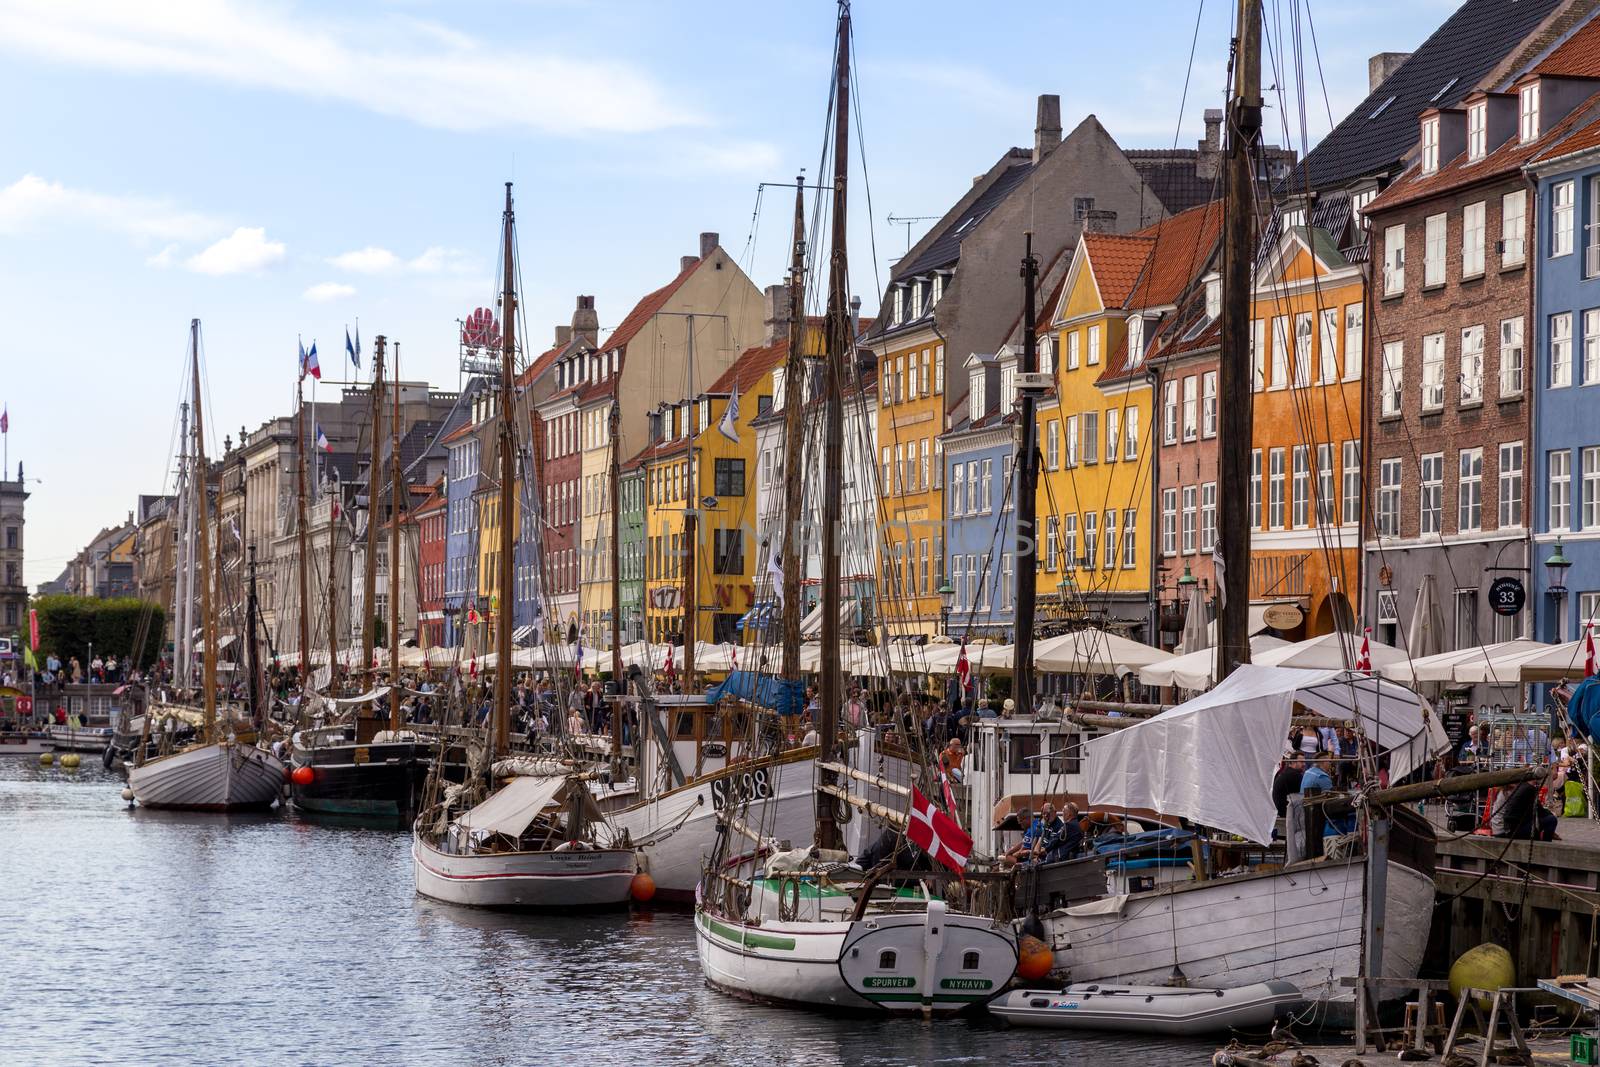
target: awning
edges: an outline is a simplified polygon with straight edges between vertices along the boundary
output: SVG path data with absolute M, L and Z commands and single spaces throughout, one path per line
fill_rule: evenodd
M 817 607 L 805 617 L 801 624 L 801 634 L 803 638 L 812 638 L 820 636 L 823 611 L 823 606 L 820 602 Z M 847 597 L 841 599 L 839 618 L 841 626 L 846 625 L 853 618 L 855 610 L 855 598 Z
M 457 825 L 475 835 L 502 834 L 514 838 L 520 836 L 538 815 L 561 793 L 567 782 L 564 776 L 545 777 L 515 777 L 484 801 L 458 818 Z
M 1353 666 L 1360 652 L 1362 637 L 1334 632 L 1270 650 L 1254 661 L 1261 666 L 1330 670 Z M 1408 660 L 1406 653 L 1390 645 L 1368 638 L 1371 665 L 1375 671 L 1388 664 Z
M 513 631 L 513 643 L 519 645 L 525 645 L 533 633 L 535 628 L 533 625 L 517 626 Z
M 1456 671 L 1484 666 L 1498 660 L 1527 655 L 1545 650 L 1550 646 L 1531 640 L 1517 639 L 1481 646 L 1476 646 L 1407 661 L 1401 660 L 1377 668 L 1382 675 L 1403 684 L 1432 682 L 1441 683 L 1460 682 Z M 1515 684 L 1515 674 L 1500 678 L 1506 684 Z M 1485 670 L 1486 677 L 1493 672 Z
M 1206 690 L 1214 683 L 1217 649 L 1207 648 L 1141 668 L 1138 673 L 1140 681 L 1147 686 L 1174 686 L 1190 690 Z M 1286 646 L 1289 642 L 1259 633 L 1249 639 L 1252 660 L 1272 649 Z

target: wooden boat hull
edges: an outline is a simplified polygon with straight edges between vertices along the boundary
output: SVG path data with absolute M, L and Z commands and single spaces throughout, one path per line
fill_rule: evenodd
M 607 908 L 625 905 L 629 899 L 638 859 L 632 850 L 619 849 L 461 854 L 444 853 L 414 832 L 413 856 L 417 893 L 446 903 L 484 908 L 550 910 Z
M 715 988 L 745 999 L 828 1011 L 949 1014 L 988 1002 L 1014 973 L 1017 956 L 1014 936 L 1006 926 L 981 917 L 947 913 L 937 900 L 925 912 L 873 913 L 857 921 L 763 922 L 757 925 L 712 914 L 703 906 L 696 910 L 697 950 L 705 980 Z
M 128 769 L 128 784 L 141 806 L 156 809 L 223 811 L 268 808 L 281 797 L 285 775 L 284 764 L 265 750 L 236 742 L 218 742 L 159 757 Z
M 9 755 L 37 755 L 54 751 L 54 746 L 47 735 L 29 732 L 0 732 L 0 756 Z
M 614 829 L 640 845 L 643 866 L 655 882 L 657 901 L 693 905 L 706 858 L 710 855 L 718 833 L 718 815 L 728 803 L 738 804 L 742 795 L 754 798 L 750 809 L 757 812 L 762 834 L 800 846 L 811 842 L 815 832 L 814 759 L 775 762 L 735 768 L 726 774 L 687 785 L 659 798 L 609 812 L 607 817 Z
M 1273 872 L 1179 884 L 1052 912 L 1042 919 L 1057 967 L 1075 983 L 1169 984 L 1176 965 L 1191 986 L 1228 989 L 1279 980 L 1296 986 L 1308 1002 L 1350 1005 L 1351 992 L 1338 986 L 1339 977 L 1360 972 L 1366 859 L 1304 863 Z M 1417 976 L 1433 917 L 1434 882 L 1429 876 L 1393 860 L 1388 864 L 1383 973 L 1393 978 Z
M 111 727 L 84 727 L 78 728 L 56 725 L 50 727 L 50 736 L 52 744 L 57 751 L 73 751 L 102 753 L 111 742 L 114 732 Z
M 1153 986 L 1074 985 L 1061 989 L 1018 989 L 991 1003 L 988 1011 L 1014 1025 L 1069 1029 L 1113 1030 L 1179 1036 L 1191 1036 L 1237 1029 L 1266 1029 L 1281 1014 L 1304 1002 L 1301 992 L 1290 983 L 1275 981 L 1223 990 Z
M 292 768 L 310 767 L 311 782 L 291 785 L 291 795 L 297 813 L 340 820 L 366 820 L 408 824 L 417 811 L 435 746 L 406 741 L 371 745 L 340 744 L 296 751 L 291 761 Z

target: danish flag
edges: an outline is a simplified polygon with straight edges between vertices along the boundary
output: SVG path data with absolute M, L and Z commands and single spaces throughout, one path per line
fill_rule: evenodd
M 1597 672 L 1596 653 L 1594 641 L 1592 624 L 1586 624 L 1585 631 L 1585 677 L 1593 677 Z
M 1363 640 L 1358 655 L 1355 669 L 1359 671 L 1372 672 L 1370 646 L 1370 626 L 1364 630 Z
M 960 648 L 956 665 L 956 672 L 963 694 L 969 688 L 971 675 L 970 664 L 967 653 L 965 640 L 963 638 Z
M 912 793 L 912 805 L 906 828 L 907 839 L 938 862 L 957 872 L 964 871 L 972 846 L 972 840 L 951 817 L 936 807 L 933 802 L 913 786 Z

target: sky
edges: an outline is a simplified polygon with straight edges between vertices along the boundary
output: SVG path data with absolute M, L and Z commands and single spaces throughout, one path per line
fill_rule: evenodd
M 493 300 L 503 182 L 515 182 L 524 309 L 535 354 L 570 317 L 576 294 L 594 294 L 603 336 L 643 294 L 670 280 L 703 231 L 715 231 L 759 287 L 782 280 L 793 193 L 757 186 L 818 173 L 835 25 L 832 0 L 777 3 L 542 0 L 353 0 L 335 5 L 255 0 L 0 0 L 0 399 L 9 413 L 6 478 L 23 462 L 28 481 L 26 582 L 51 580 L 99 529 L 123 521 L 139 495 L 169 488 L 190 319 L 202 319 L 210 449 L 292 407 L 297 339 L 316 340 L 328 378 L 338 377 L 346 326 L 403 342 L 403 376 L 456 388 L 458 319 Z M 859 143 L 852 146 L 851 279 L 870 315 L 892 262 L 930 223 L 890 224 L 888 217 L 940 216 L 1009 145 L 1031 146 L 1037 94 L 1059 93 L 1067 130 L 1092 112 L 1125 148 L 1191 146 L 1203 135 L 1202 111 L 1222 104 L 1233 3 L 1222 0 L 1139 0 L 1136 4 L 855 0 Z M 1308 76 L 1304 145 L 1298 115 L 1268 110 L 1268 136 L 1304 150 L 1366 94 L 1369 54 L 1413 49 L 1455 8 L 1454 0 L 1267 0 L 1267 10 L 1314 23 L 1321 77 Z

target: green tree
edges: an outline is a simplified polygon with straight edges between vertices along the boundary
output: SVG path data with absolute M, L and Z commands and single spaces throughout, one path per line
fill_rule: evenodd
M 129 660 L 142 667 L 153 663 L 161 653 L 165 622 L 165 611 L 160 605 L 131 598 L 103 599 L 63 595 L 51 595 L 34 599 L 32 606 L 38 613 L 41 657 L 53 652 L 65 663 L 75 656 L 87 667 L 90 644 L 97 655 Z M 134 648 L 142 630 L 144 638 L 141 648 Z

